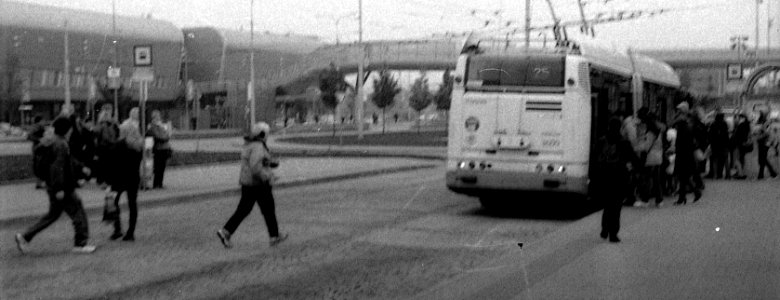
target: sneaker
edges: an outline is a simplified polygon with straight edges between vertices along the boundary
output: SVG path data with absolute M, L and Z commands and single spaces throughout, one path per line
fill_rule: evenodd
M 219 237 L 221 242 L 225 248 L 232 248 L 232 244 L 230 240 L 231 235 L 227 230 L 223 229 L 219 229 L 217 232 L 218 237 Z
M 279 236 L 271 238 L 269 244 L 272 248 L 273 247 L 277 245 L 287 239 L 290 236 L 286 233 L 284 233 Z
M 17 233 L 15 236 L 15 239 L 18 250 L 23 254 L 27 252 L 28 246 L 28 241 L 26 241 L 21 233 Z
M 109 237 L 111 241 L 112 240 L 116 240 L 122 237 L 123 237 L 123 233 L 121 232 L 115 232 Z
M 77 246 L 72 249 L 73 254 L 74 253 L 83 254 L 88 254 L 92 253 L 96 250 L 96 246 L 92 245 L 85 245 L 83 246 Z
M 641 201 L 636 201 L 635 203 L 634 201 L 633 207 L 642 208 L 647 207 L 649 203 Z

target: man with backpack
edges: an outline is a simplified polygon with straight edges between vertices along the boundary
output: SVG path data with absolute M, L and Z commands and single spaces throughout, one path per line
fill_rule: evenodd
M 34 151 L 37 166 L 35 172 L 37 176 L 46 182 L 50 204 L 48 213 L 37 223 L 24 232 L 15 234 L 16 245 L 20 252 L 25 253 L 31 240 L 40 232 L 55 222 L 64 211 L 72 220 L 75 233 L 73 253 L 91 253 L 95 251 L 96 247 L 87 243 L 89 235 L 88 222 L 82 202 L 75 190 L 77 186 L 77 173 L 80 169 L 89 174 L 89 169 L 83 167 L 74 160 L 69 149 L 67 137 L 72 125 L 67 118 L 58 118 L 53 122 L 54 136 L 49 138 L 44 138 Z

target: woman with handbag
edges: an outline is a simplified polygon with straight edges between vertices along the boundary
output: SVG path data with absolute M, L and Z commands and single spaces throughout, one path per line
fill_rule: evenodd
M 224 248 L 232 248 L 231 237 L 240 224 L 251 211 L 252 207 L 257 203 L 265 220 L 270 240 L 270 246 L 276 246 L 287 238 L 289 234 L 280 234 L 275 213 L 275 206 L 272 187 L 277 178 L 273 171 L 278 166 L 278 162 L 271 154 L 266 144 L 267 137 L 270 132 L 270 126 L 264 122 L 259 122 L 252 126 L 250 134 L 245 138 L 246 142 L 241 157 L 240 179 L 241 191 L 241 197 L 235 212 L 223 227 L 216 232 Z

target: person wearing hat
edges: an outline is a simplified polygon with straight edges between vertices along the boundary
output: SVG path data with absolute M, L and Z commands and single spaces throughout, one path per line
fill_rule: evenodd
M 241 165 L 239 179 L 241 187 L 241 196 L 236 210 L 224 226 L 216 232 L 224 248 L 232 248 L 231 237 L 245 217 L 249 215 L 255 203 L 258 204 L 265 221 L 270 239 L 270 246 L 275 246 L 287 239 L 288 234 L 280 234 L 275 213 L 275 203 L 272 191 L 272 187 L 277 178 L 273 171 L 278 165 L 278 161 L 273 157 L 266 144 L 267 139 L 270 132 L 270 126 L 264 122 L 258 122 L 252 126 L 250 134 L 245 138 L 246 142 L 241 157 Z
M 697 202 L 703 196 L 700 188 L 694 181 L 695 174 L 698 170 L 694 153 L 695 149 L 698 147 L 696 141 L 692 124 L 689 113 L 690 111 L 687 102 L 682 102 L 677 106 L 678 114 L 673 124 L 676 134 L 674 145 L 675 159 L 675 163 L 674 172 L 678 180 L 679 187 L 678 194 L 678 200 L 673 204 L 678 205 L 683 205 L 687 203 L 686 194 L 690 192 L 694 194 L 693 202 Z

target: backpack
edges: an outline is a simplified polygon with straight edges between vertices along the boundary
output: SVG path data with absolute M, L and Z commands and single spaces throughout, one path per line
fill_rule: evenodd
M 54 160 L 53 150 L 51 144 L 46 144 L 42 143 L 35 146 L 33 150 L 33 172 L 36 177 L 44 181 L 48 181 L 50 173 L 50 167 Z

